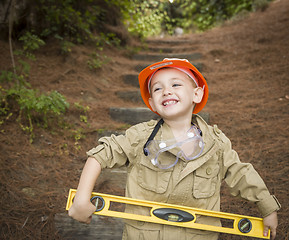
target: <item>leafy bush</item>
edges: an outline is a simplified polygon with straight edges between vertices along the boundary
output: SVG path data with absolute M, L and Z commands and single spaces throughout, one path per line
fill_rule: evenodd
M 17 55 L 24 56 L 31 60 L 36 60 L 35 55 L 32 53 L 35 51 L 45 44 L 45 42 L 36 35 L 31 33 L 32 32 L 27 31 L 26 33 L 21 36 L 20 36 L 18 40 L 22 42 L 22 49 L 17 50 L 14 52 L 16 56 Z
M 96 1 L 92 0 L 84 0 L 80 1 L 74 0 L 65 0 L 61 1 L 55 0 L 33 0 L 36 4 L 38 18 L 41 23 L 38 29 L 40 36 L 45 37 L 50 37 L 52 36 L 64 43 L 62 45 L 63 52 L 68 53 L 70 50 L 71 44 L 81 44 L 88 41 L 97 42 L 106 38 L 106 43 L 114 45 L 119 45 L 120 40 L 112 33 L 106 32 L 104 25 L 107 24 L 107 19 L 112 18 L 107 9 L 107 4 L 105 0 L 100 0 Z M 114 19 L 117 16 L 113 16 Z
M 166 11 L 163 10 L 163 5 L 160 1 L 148 0 L 142 1 L 144 0 L 136 0 L 132 1 L 128 0 L 119 1 L 115 0 L 106 0 L 111 5 L 117 6 L 120 10 L 122 14 L 123 21 L 129 32 L 134 35 L 143 38 L 159 34 L 162 30 L 163 20 L 167 15 Z
M 80 121 L 86 123 L 87 125 L 88 121 L 87 113 L 89 110 L 89 106 L 84 106 L 81 104 L 77 102 L 73 104 L 75 105 L 74 106 L 83 113 L 80 114 Z
M 90 59 L 87 62 L 87 64 L 90 70 L 94 71 L 95 70 L 99 68 L 101 68 L 102 65 L 108 63 L 110 60 L 107 56 L 98 54 L 99 53 L 94 52 L 90 55 Z
M 64 113 L 69 106 L 69 104 L 65 99 L 63 95 L 56 91 L 46 94 L 41 94 L 36 90 L 27 88 L 24 86 L 20 86 L 15 85 L 15 86 L 9 89 L 5 89 L 1 88 L 0 95 L 1 99 L 0 116 L 5 116 L 10 112 L 9 106 L 9 102 L 14 101 L 18 104 L 19 110 L 18 121 L 23 130 L 27 131 L 30 135 L 30 141 L 32 142 L 34 137 L 33 130 L 33 124 L 36 122 L 44 127 L 48 127 L 49 120 L 50 116 L 51 118 L 58 117 Z
M 41 34 L 43 36 L 53 36 L 58 35 L 72 42 L 81 43 L 85 40 L 92 38 L 92 29 L 101 19 L 104 10 L 98 6 L 93 4 L 92 3 L 90 8 L 89 5 L 92 1 L 81 1 L 85 4 L 82 5 L 80 1 L 66 0 L 61 1 L 53 0 L 38 0 L 37 8 L 40 16 L 45 17 L 42 21 L 43 26 Z
M 237 15 L 242 12 L 247 11 L 252 11 L 254 6 L 261 6 L 268 5 L 268 0 L 222 0 L 218 1 L 214 0 L 200 0 L 196 1 L 184 0 L 175 0 L 174 5 L 176 8 L 181 9 L 181 17 L 178 18 L 177 21 L 180 26 L 187 29 L 189 27 L 196 26 L 200 30 L 205 30 L 210 28 L 216 25 L 216 23 L 229 19 Z

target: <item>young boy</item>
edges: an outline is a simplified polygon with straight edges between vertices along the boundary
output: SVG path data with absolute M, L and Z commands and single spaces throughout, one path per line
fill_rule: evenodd
M 106 137 L 99 139 L 100 144 L 88 152 L 88 158 L 82 173 L 73 204 L 69 210 L 69 215 L 80 222 L 90 223 L 95 208 L 90 201 L 91 193 L 102 169 L 127 165 L 128 175 L 126 189 L 126 196 L 128 197 L 218 211 L 220 210 L 220 187 L 223 180 L 227 183 L 232 195 L 241 197 L 255 203 L 264 218 L 264 236 L 268 235 L 268 229 L 271 229 L 272 239 L 276 237 L 277 219 L 277 211 L 280 207 L 276 198 L 269 193 L 263 181 L 251 165 L 247 163 L 241 163 L 236 152 L 232 150 L 230 140 L 215 126 L 210 126 L 197 114 L 206 104 L 208 97 L 208 87 L 203 75 L 190 63 L 184 59 L 165 59 L 162 61 L 151 65 L 143 70 L 139 75 L 140 90 L 145 103 L 149 108 L 160 116 L 160 121 L 153 120 L 135 125 L 128 129 L 125 135 Z M 131 220 L 126 220 L 122 239 L 160 239 L 167 240 L 184 239 L 211 240 L 218 239 L 218 233 Z M 128 205 L 125 212 L 136 213 L 145 215 L 149 213 L 147 209 Z M 201 223 L 220 225 L 219 219 L 205 217 L 200 217 L 196 220 Z

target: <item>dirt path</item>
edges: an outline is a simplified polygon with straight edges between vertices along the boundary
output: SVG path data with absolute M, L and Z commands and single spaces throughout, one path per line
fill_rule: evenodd
M 88 115 L 89 126 L 79 121 L 80 111 L 73 106 L 67 116 L 68 120 L 75 123 L 77 128 L 61 132 L 47 131 L 36 128 L 34 144 L 29 144 L 29 137 L 24 134 L 17 123 L 15 114 L 1 126 L 0 141 L 1 159 L 0 186 L 1 194 L 0 239 L 63 239 L 57 233 L 54 224 L 54 214 L 64 212 L 68 189 L 76 187 L 80 173 L 86 157 L 84 152 L 94 146 L 101 130 L 123 130 L 127 125 L 112 120 L 109 115 L 108 107 L 138 107 L 144 104 L 136 102 L 128 102 L 119 98 L 116 93 L 123 90 L 133 90 L 137 89 L 123 82 L 122 76 L 127 73 L 136 74 L 137 72 L 133 67 L 136 61 L 127 57 L 127 53 L 123 50 L 109 49 L 104 52 L 110 59 L 110 63 L 93 72 L 88 69 L 86 64 L 89 53 L 93 51 L 92 47 L 86 46 L 76 47 L 70 56 L 65 58 L 57 53 L 58 51 L 51 42 L 37 56 L 38 61 L 33 63 L 29 80 L 32 86 L 44 91 L 56 89 L 67 97 L 68 101 L 72 103 L 78 102 L 90 107 Z M 210 93 L 208 103 L 204 110 L 210 113 L 210 122 L 218 125 L 232 141 L 233 147 L 239 154 L 242 161 L 252 163 L 266 182 L 270 191 L 277 196 L 283 207 L 279 214 L 278 240 L 289 239 L 288 201 L 289 149 L 288 139 L 289 135 L 289 14 L 289 0 L 273 1 L 267 11 L 253 13 L 245 19 L 230 23 L 202 34 L 189 35 L 181 37 L 188 42 L 181 46 L 177 45 L 172 48 L 175 53 L 188 49 L 201 54 L 202 71 L 209 84 Z M 231 197 L 224 185 L 222 199 L 222 211 L 259 216 L 255 206 L 244 201 Z M 123 190 L 116 179 L 110 179 L 105 173 L 95 190 L 119 195 L 123 194 Z M 9 49 L 6 43 L 0 41 L 0 69 L 7 69 L 7 59 L 9 59 Z M 86 137 L 76 142 L 76 132 L 81 128 Z M 220 239 L 243 239 L 235 236 L 222 235 Z M 156 47 L 168 47 L 161 43 Z M 166 41 L 176 39 L 166 38 Z

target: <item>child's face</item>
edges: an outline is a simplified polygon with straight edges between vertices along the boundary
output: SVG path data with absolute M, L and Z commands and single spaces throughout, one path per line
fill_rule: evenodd
M 199 103 L 201 101 L 203 94 L 203 89 L 195 86 L 192 79 L 191 79 L 184 73 L 176 69 L 172 68 L 166 68 L 162 69 L 155 73 L 151 81 L 150 89 L 151 91 L 151 98 L 148 100 L 153 110 L 157 112 L 159 115 L 165 119 L 186 116 L 191 117 L 195 103 Z

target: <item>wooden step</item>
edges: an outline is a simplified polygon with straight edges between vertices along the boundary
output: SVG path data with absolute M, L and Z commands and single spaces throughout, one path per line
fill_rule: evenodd
M 139 90 L 134 90 L 136 91 L 120 91 L 116 92 L 117 97 L 124 100 L 125 101 L 127 101 L 137 103 L 143 103 L 143 101 Z
M 175 58 L 186 59 L 190 61 L 192 61 L 200 59 L 203 56 L 199 53 L 192 53 L 188 54 L 182 53 L 160 53 L 156 54 L 144 53 L 142 54 L 137 54 L 132 57 L 134 60 L 141 61 L 149 61 L 156 62 L 161 61 L 165 58 Z
M 162 54 L 169 53 L 167 54 L 174 53 L 180 53 L 193 52 L 191 51 L 195 49 L 192 47 L 184 47 L 180 46 L 166 47 L 153 46 L 149 46 L 147 49 L 147 52 L 158 53 L 164 53 Z
M 192 39 L 186 38 L 178 38 L 162 39 L 157 38 L 155 39 L 147 39 L 145 43 L 151 46 L 159 46 L 160 44 L 164 45 L 175 46 L 179 45 L 181 46 L 185 44 L 189 44 L 192 43 Z
M 124 83 L 129 85 L 132 86 L 139 88 L 138 74 L 126 74 L 122 76 L 123 81 Z
M 123 220 L 118 218 L 112 218 L 94 215 L 92 216 L 92 220 L 90 224 L 81 223 L 69 217 L 67 212 L 56 214 L 54 218 L 55 222 L 55 226 L 57 230 L 59 235 L 64 239 L 75 240 L 89 240 L 93 239 L 102 240 L 122 240 L 123 225 L 124 226 Z
M 123 226 L 124 224 L 122 219 L 95 215 L 92 216 L 92 220 L 90 224 L 81 223 L 73 219 L 68 216 L 68 212 L 64 210 L 63 212 L 56 214 L 54 218 L 55 222 L 55 226 L 58 232 L 62 239 L 77 240 L 88 240 L 92 239 L 103 240 L 121 240 L 122 238 Z M 121 196 L 124 196 L 126 184 L 127 174 L 127 167 L 121 167 L 119 168 L 107 169 L 103 169 L 100 175 L 97 180 L 95 187 L 93 191 Z M 109 136 L 112 134 L 124 134 L 121 132 L 106 132 L 104 136 Z M 68 188 L 67 191 L 68 194 Z
M 138 72 L 142 71 L 143 69 L 147 67 L 151 64 L 153 63 L 144 63 L 142 64 L 138 64 L 135 66 L 135 70 Z M 193 66 L 194 65 L 201 73 L 202 69 L 202 63 L 195 63 L 191 62 Z
M 131 108 L 124 108 L 126 107 L 121 108 L 117 108 L 111 107 L 109 110 L 110 117 L 114 120 L 120 122 L 126 123 L 132 125 L 142 122 L 148 121 L 152 119 L 158 119 L 159 117 L 157 114 L 153 113 L 150 109 L 145 107 Z
M 159 115 L 156 114 L 152 112 L 149 108 L 145 107 L 131 108 L 124 108 L 126 107 L 121 108 L 117 108 L 111 107 L 109 110 L 110 117 L 114 120 L 118 122 L 121 122 L 126 123 L 132 125 L 142 122 L 148 121 L 152 119 L 160 119 Z M 210 119 L 210 117 L 209 113 L 203 112 L 199 113 L 199 114 L 208 124 Z

